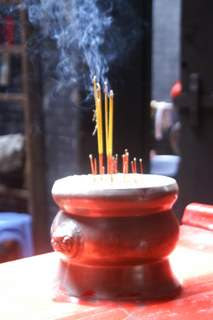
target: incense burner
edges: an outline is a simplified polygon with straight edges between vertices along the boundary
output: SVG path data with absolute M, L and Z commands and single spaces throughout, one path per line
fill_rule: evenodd
M 174 179 L 162 176 L 139 174 L 116 174 L 112 175 L 100 175 L 74 176 L 61 179 L 56 181 L 52 190 L 53 197 L 60 210 L 55 218 L 51 229 L 52 245 L 55 250 L 61 253 L 58 281 L 60 289 L 68 296 L 73 296 L 83 299 L 154 299 L 175 297 L 180 290 L 180 285 L 174 276 L 170 267 L 168 256 L 174 248 L 178 239 L 179 227 L 177 219 L 172 211 L 172 207 L 177 198 L 178 187 Z

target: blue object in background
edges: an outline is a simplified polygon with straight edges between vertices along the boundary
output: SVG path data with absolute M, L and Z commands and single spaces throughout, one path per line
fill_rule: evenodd
M 21 257 L 25 257 L 32 256 L 33 254 L 32 230 L 32 219 L 30 215 L 29 214 L 19 213 L 4 212 L 0 212 L 0 244 L 4 243 L 4 242 L 9 240 L 16 241 L 20 247 Z
M 176 178 L 178 172 L 180 160 L 180 156 L 172 155 L 156 155 L 154 156 L 153 156 L 150 162 L 150 173 L 152 174 L 156 174 L 163 175 L 171 177 Z

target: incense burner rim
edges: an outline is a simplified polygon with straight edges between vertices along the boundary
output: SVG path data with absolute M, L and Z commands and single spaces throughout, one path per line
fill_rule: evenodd
M 122 187 L 117 188 L 116 184 L 111 183 L 107 184 L 105 180 L 102 185 L 102 179 L 104 179 L 104 175 L 98 175 L 94 178 L 100 180 L 96 181 L 93 186 L 91 184 L 78 186 L 75 184 L 78 178 L 79 183 L 86 183 L 89 178 L 87 177 L 93 178 L 92 175 L 69 176 L 56 180 L 52 189 L 52 193 L 53 197 L 58 196 L 66 198 L 67 197 L 77 197 L 75 198 L 87 197 L 91 199 L 94 198 L 104 198 L 107 200 L 108 198 L 115 199 L 119 199 L 120 197 L 135 198 L 140 198 L 141 201 L 160 195 L 161 193 L 165 194 L 172 193 L 178 193 L 178 186 L 176 180 L 170 177 L 160 175 L 144 174 L 134 174 L 137 179 L 134 186 L 134 180 L 131 181 L 132 184 L 128 184 L 127 177 L 133 174 L 124 174 L 123 176 Z M 149 181 L 149 185 L 142 184 L 151 178 L 152 180 L 156 180 L 164 181 L 164 183 L 151 185 Z M 112 177 L 116 177 L 115 173 Z M 116 175 L 122 175 L 121 173 Z M 67 186 L 69 182 L 69 188 Z
M 90 217 L 115 217 L 142 216 L 153 213 L 171 210 L 172 207 L 178 196 L 178 186 L 175 180 L 169 177 L 150 175 L 138 175 L 139 179 L 148 179 L 152 176 L 152 179 L 163 179 L 166 183 L 160 186 L 151 186 L 143 188 L 115 189 L 91 189 L 87 186 L 81 190 L 75 189 L 75 185 L 69 189 L 70 181 L 70 177 L 58 180 L 53 187 L 52 194 L 54 200 L 60 209 L 71 215 Z M 66 192 L 63 192 L 63 184 L 66 184 Z

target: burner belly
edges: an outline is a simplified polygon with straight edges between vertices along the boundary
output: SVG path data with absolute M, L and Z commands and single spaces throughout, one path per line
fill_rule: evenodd
M 140 217 L 138 216 L 107 218 L 92 218 L 74 216 L 60 211 L 57 215 L 52 226 L 52 244 L 54 249 L 62 254 L 59 269 L 60 270 L 58 278 L 60 283 L 60 287 L 64 289 L 68 295 L 81 298 L 116 299 L 150 299 L 174 297 L 180 291 L 180 286 L 178 282 L 175 278 L 170 267 L 167 257 L 174 248 L 178 239 L 179 228 L 177 220 L 173 212 L 171 211 L 156 213 Z

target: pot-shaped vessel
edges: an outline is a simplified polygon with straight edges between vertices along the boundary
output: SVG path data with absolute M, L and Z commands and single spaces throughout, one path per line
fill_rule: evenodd
M 112 175 L 87 175 L 67 177 L 56 181 L 52 190 L 52 195 L 60 210 L 55 218 L 51 229 L 52 245 L 55 250 L 61 253 L 59 278 L 60 288 L 64 288 L 67 295 L 74 296 L 81 298 L 100 299 L 154 299 L 174 297 L 180 290 L 180 285 L 173 274 L 169 262 L 168 257 L 175 247 L 178 239 L 179 227 L 176 217 L 172 210 L 173 205 L 177 198 L 178 188 L 176 181 L 168 177 L 154 175 L 136 174 L 116 174 Z

